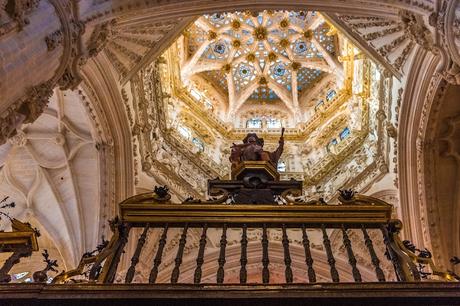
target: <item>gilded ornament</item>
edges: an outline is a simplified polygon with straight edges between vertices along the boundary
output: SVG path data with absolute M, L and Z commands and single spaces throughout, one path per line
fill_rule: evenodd
M 208 40 L 215 40 L 217 37 L 217 33 L 213 31 L 209 31 L 208 34 Z
M 288 47 L 289 47 L 290 43 L 288 39 L 283 38 L 283 40 L 282 38 L 279 42 L 279 45 L 284 49 Z
M 261 78 L 260 76 L 259 83 L 261 85 L 267 85 L 268 83 L 267 79 L 266 78 L 262 76 Z
M 254 31 L 254 35 L 257 40 L 264 40 L 268 37 L 267 36 L 268 33 L 266 28 L 262 26 L 258 26 L 260 27 L 256 27 Z
M 225 64 L 224 66 L 223 64 L 222 71 L 227 74 L 228 73 L 231 71 L 231 64 Z
M 281 19 L 279 26 L 284 29 L 288 27 L 289 25 L 289 20 L 287 19 L 283 19 L 282 21 Z
M 298 62 L 292 62 L 291 67 L 292 65 L 292 69 L 296 71 L 297 70 L 301 68 L 301 64 Z
M 246 59 L 250 62 L 251 62 L 255 61 L 256 57 L 254 53 L 249 53 L 246 57 Z
M 241 25 L 240 21 L 236 19 L 233 19 L 231 23 L 232 29 L 236 30 L 240 29 Z
M 303 34 L 304 37 L 309 40 L 313 38 L 313 31 L 311 30 L 306 30 Z
M 277 60 L 276 59 L 279 57 L 273 52 L 270 52 L 268 55 L 268 57 L 269 61 L 273 62 Z
M 240 48 L 241 46 L 241 41 L 236 39 L 237 40 L 233 40 L 232 45 L 234 48 Z

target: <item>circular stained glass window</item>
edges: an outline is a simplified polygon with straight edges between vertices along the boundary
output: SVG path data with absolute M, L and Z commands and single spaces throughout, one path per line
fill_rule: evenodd
M 307 44 L 303 41 L 298 41 L 297 43 L 296 41 L 295 47 L 294 49 L 296 53 L 302 53 L 306 51 L 307 49 Z
M 224 54 L 226 49 L 226 46 L 223 44 L 216 44 L 214 47 L 214 51 L 219 54 Z
M 286 70 L 284 65 L 282 64 L 277 64 L 274 68 L 274 74 L 278 76 L 283 76 L 285 74 Z
M 239 69 L 239 73 L 241 77 L 245 78 L 249 76 L 250 76 L 251 72 L 251 69 L 248 67 L 244 65 L 241 65 Z

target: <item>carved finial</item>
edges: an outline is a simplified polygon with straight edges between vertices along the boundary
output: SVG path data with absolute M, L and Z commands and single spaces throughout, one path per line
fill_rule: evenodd
M 166 185 L 164 186 L 155 186 L 153 191 L 154 193 L 153 197 L 156 201 L 163 202 L 170 200 L 171 196 L 169 193 L 169 189 Z
M 169 188 L 166 186 L 155 186 L 154 188 L 154 192 L 158 197 L 163 198 L 167 196 L 169 191 Z
M 347 189 L 341 190 L 339 188 L 340 197 L 339 195 L 339 200 L 342 202 L 348 202 L 352 201 L 354 196 L 357 193 L 351 189 Z
M 46 267 L 42 270 L 40 271 L 36 271 L 33 275 L 34 282 L 41 283 L 45 283 L 48 279 L 47 272 L 49 271 L 58 272 L 58 270 L 54 267 L 58 267 L 57 260 L 53 260 L 49 259 L 49 254 L 46 248 L 42 254 L 44 258 L 44 262 L 46 263 Z

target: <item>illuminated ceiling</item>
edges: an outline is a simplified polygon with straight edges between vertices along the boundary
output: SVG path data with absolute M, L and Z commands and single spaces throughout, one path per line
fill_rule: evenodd
M 321 16 L 315 12 L 305 12 L 265 11 L 260 13 L 240 12 L 229 14 L 214 14 L 200 17 L 184 34 L 181 64 L 181 77 L 184 83 L 193 87 L 193 83 L 204 81 L 216 89 L 220 99 L 225 101 L 226 110 L 223 121 L 231 121 L 245 103 L 251 101 L 255 103 L 270 103 L 279 102 L 294 118 L 295 123 L 302 121 L 299 104 L 304 97 L 303 93 L 309 88 L 328 74 L 333 73 L 341 80 L 343 76 L 343 67 L 336 57 L 336 38 Z
M 188 196 L 205 197 L 207 179 L 227 176 L 229 172 L 229 146 L 242 140 L 248 132 L 255 132 L 265 139 L 265 148 L 270 151 L 277 146 L 281 127 L 285 127 L 286 147 L 278 167 L 283 179 L 295 178 L 304 181 L 305 193 L 333 197 L 337 189 L 347 187 L 359 189 L 366 186 L 382 172 L 388 171 L 382 165 L 386 155 L 383 127 L 378 124 L 377 111 L 386 107 L 391 84 L 382 80 L 382 69 L 357 48 L 337 29 L 329 23 L 326 17 L 317 12 L 264 11 L 256 13 L 250 12 L 218 13 L 199 17 L 187 27 L 158 60 L 148 66 L 131 82 L 129 90 L 133 96 L 132 111 L 139 119 L 133 133 L 140 136 L 139 149 L 141 160 L 138 178 L 142 185 L 148 185 L 149 177 L 159 183 L 168 185 L 179 198 Z M 153 133 L 144 133 L 145 126 L 152 127 Z

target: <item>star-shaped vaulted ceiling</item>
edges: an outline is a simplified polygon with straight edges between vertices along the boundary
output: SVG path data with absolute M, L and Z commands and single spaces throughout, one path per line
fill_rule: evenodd
M 176 39 L 158 60 L 146 66 L 124 89 L 133 115 L 130 120 L 134 136 L 137 140 L 140 160 L 136 181 L 139 187 L 165 183 L 178 198 L 205 197 L 207 179 L 227 177 L 230 171 L 228 158 L 231 144 L 240 142 L 248 132 L 256 133 L 265 140 L 265 149 L 272 152 L 277 146 L 281 127 L 285 127 L 285 148 L 278 167 L 282 179 L 294 178 L 303 181 L 305 194 L 312 197 L 322 195 L 327 199 L 334 196 L 338 188 L 351 188 L 361 190 L 387 169 L 384 127 L 380 122 L 385 114 L 392 84 L 382 78 L 382 67 L 371 60 L 321 13 L 304 11 L 221 12 L 197 17 Z
M 343 81 L 343 64 L 337 60 L 337 40 L 334 29 L 327 25 L 323 17 L 318 12 L 264 11 L 262 12 L 252 12 L 218 13 L 200 17 L 185 31 L 182 43 L 181 78 L 184 83 L 192 87 L 194 83 L 204 84 L 200 87 L 213 87 L 225 106 L 225 111 L 221 117 L 223 121 L 230 122 L 239 113 L 245 103 L 270 103 L 286 110 L 291 120 L 290 124 L 294 125 L 307 119 L 301 113 L 300 105 L 307 96 L 308 89 L 328 75 L 333 74 L 339 84 Z

